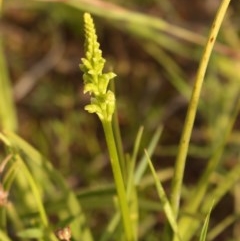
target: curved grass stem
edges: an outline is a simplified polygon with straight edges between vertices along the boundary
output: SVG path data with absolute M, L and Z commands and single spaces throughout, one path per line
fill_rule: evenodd
M 171 203 L 176 219 L 178 215 L 180 198 L 182 184 L 187 154 L 190 138 L 195 118 L 199 100 L 202 86 L 204 78 L 209 61 L 217 35 L 228 7 L 230 0 L 223 0 L 216 15 L 215 19 L 212 25 L 208 39 L 206 45 L 199 67 L 193 89 L 184 125 L 183 131 L 180 142 L 178 154 L 176 159 L 176 163 L 175 167 L 173 180 L 172 184 L 171 199 Z

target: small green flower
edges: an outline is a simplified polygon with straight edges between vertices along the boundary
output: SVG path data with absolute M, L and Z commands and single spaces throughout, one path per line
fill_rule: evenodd
M 97 40 L 96 32 L 92 17 L 89 13 L 84 13 L 85 40 L 86 38 L 84 47 L 85 53 L 85 58 L 81 58 L 82 64 L 80 64 L 80 68 L 83 72 L 84 89 L 84 93 L 88 93 L 92 96 L 91 100 L 91 104 L 87 105 L 85 108 L 88 112 L 97 114 L 101 121 L 111 121 L 115 108 L 115 97 L 113 92 L 108 89 L 108 85 L 110 80 L 117 76 L 113 72 L 103 73 L 103 69 L 106 61 L 102 56 L 102 52 L 100 49 L 100 45 Z

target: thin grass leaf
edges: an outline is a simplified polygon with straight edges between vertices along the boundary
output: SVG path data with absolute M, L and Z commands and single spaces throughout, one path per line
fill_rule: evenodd
M 215 204 L 219 203 L 223 196 L 227 194 L 233 186 L 240 178 L 240 164 L 237 164 L 227 175 L 222 178 L 222 179 L 217 185 L 208 195 L 204 201 L 204 202 L 201 208 L 202 212 L 206 212 L 207 208 L 210 204 L 212 199 L 214 198 L 215 202 Z
M 18 231 L 19 230 L 23 230 L 24 228 L 24 223 L 21 221 L 23 221 L 16 209 L 16 207 L 12 205 L 9 205 L 8 209 L 7 207 L 7 217 L 9 222 L 11 223 L 12 227 L 14 227 L 14 230 Z
M 204 201 L 200 210 L 201 213 L 205 213 L 208 211 L 209 207 L 212 203 L 213 198 L 216 204 L 220 202 L 224 195 L 229 192 L 235 183 L 239 180 L 240 176 L 240 164 L 237 164 L 233 169 L 222 178 L 220 182 L 218 182 L 216 187 L 210 192 L 209 192 L 207 196 L 205 196 Z M 196 219 L 187 219 L 188 223 L 186 224 L 191 225 L 191 229 L 188 229 L 187 233 L 190 238 L 195 232 L 196 232 L 200 225 L 200 221 Z
M 207 236 L 208 227 L 209 225 L 210 215 L 212 211 L 214 204 L 214 202 L 212 202 L 212 204 L 206 217 L 202 228 L 199 241 L 205 241 Z
M 230 0 L 223 0 L 220 6 L 213 23 L 210 31 L 207 43 L 205 47 L 197 73 L 187 113 L 180 142 L 179 147 L 179 151 L 176 159 L 176 163 L 174 171 L 175 171 L 172 183 L 171 198 L 171 205 L 173 209 L 175 217 L 176 218 L 178 217 L 179 207 L 183 178 L 185 167 L 187 154 L 191 135 L 195 118 L 199 100 L 204 78 L 208 65 L 209 61 L 213 48 L 215 42 L 220 28 L 227 10 Z M 189 225 L 184 224 L 184 230 L 183 232 L 180 225 L 179 227 L 181 231 L 181 234 L 188 232 Z M 184 235 L 181 235 L 183 237 L 184 241 L 185 239 Z M 191 239 L 190 238 L 185 240 Z
M 171 57 L 170 54 L 166 53 L 163 49 L 155 44 L 151 43 L 145 43 L 145 41 L 142 45 L 143 49 L 157 61 L 160 65 L 164 67 L 164 69 L 169 77 L 168 79 L 171 83 L 176 89 L 180 93 L 187 99 L 189 99 L 191 91 L 190 86 L 185 82 L 186 77 L 185 77 L 183 72 L 176 62 L 175 63 L 174 57 Z
M 127 185 L 127 196 L 129 204 L 130 218 L 132 225 L 135 240 L 137 240 L 138 228 L 138 221 L 139 217 L 138 206 L 138 199 L 136 187 L 134 183 L 134 164 L 136 163 L 131 162 L 132 165 L 130 167 L 130 173 Z
M 208 232 L 207 239 L 209 241 L 213 240 L 217 240 L 216 237 L 222 233 L 225 229 L 232 225 L 240 219 L 239 215 L 232 215 L 227 217 L 219 223 Z
M 234 109 L 226 122 L 225 130 L 222 133 L 221 142 L 216 150 L 210 159 L 206 168 L 192 194 L 184 208 L 184 212 L 193 214 L 198 211 L 200 205 L 203 200 L 204 202 L 202 209 L 203 213 L 204 212 L 208 211 L 206 210 L 210 205 L 213 197 L 215 202 L 219 202 L 222 196 L 228 191 L 239 176 L 239 168 L 238 164 L 227 176 L 227 179 L 219 186 L 211 194 L 210 199 L 205 197 L 205 195 L 209 182 L 210 177 L 214 171 L 220 160 L 224 151 L 224 148 L 227 142 L 229 136 L 231 132 L 240 108 L 240 100 L 238 92 L 236 93 L 236 101 L 233 102 L 232 105 Z M 193 236 L 200 224 L 198 220 L 189 218 L 190 217 L 182 216 L 179 221 L 179 225 L 180 231 L 184 240 L 188 241 Z
M 7 69 L 6 61 L 5 60 L 3 46 L 2 39 L 0 36 L 0 126 L 4 129 L 15 131 L 17 128 L 17 123 L 16 112 L 15 107 L 13 101 L 11 86 L 8 74 Z
M 143 155 L 138 166 L 134 176 L 134 181 L 136 185 L 139 185 L 140 180 L 141 180 L 144 173 L 147 167 L 147 159 L 146 155 Z M 161 126 L 159 127 L 158 127 L 153 137 L 152 138 L 150 143 L 146 150 L 147 150 L 148 153 L 150 157 L 153 153 L 156 147 L 162 133 L 162 126 Z
M 163 19 L 158 18 L 140 13 L 128 10 L 115 4 L 111 3 L 105 3 L 101 2 L 101 4 L 85 0 L 75 1 L 77 0 L 71 0 L 64 3 L 82 11 L 89 12 L 108 19 L 114 22 L 119 22 L 122 26 L 122 22 L 129 23 L 120 27 L 124 27 L 131 32 L 133 28 L 138 29 L 153 29 L 155 33 L 155 39 L 160 32 L 168 33 L 169 35 L 173 35 L 178 38 L 183 39 L 190 42 L 199 44 L 203 45 L 205 41 L 205 38 L 195 32 L 190 31 L 169 23 Z M 54 0 L 35 0 L 41 2 L 51 2 Z M 148 38 L 148 34 L 144 36 Z
M 26 229 L 21 231 L 17 233 L 17 236 L 20 238 L 27 239 L 31 239 L 29 238 L 34 239 L 32 238 L 36 239 L 39 239 L 44 237 L 44 231 L 40 228 L 28 228 L 30 229 Z
M 178 236 L 178 240 L 182 240 L 181 239 L 179 235 L 177 222 L 176 222 L 174 214 L 171 206 L 166 194 L 162 185 L 159 181 L 158 177 L 154 168 L 147 152 L 146 150 L 145 153 L 145 154 L 151 171 L 154 179 L 158 194 L 160 200 L 163 206 L 163 209 L 170 225 L 176 236 L 177 238 Z
M 134 167 L 137 159 L 137 155 L 139 151 L 140 144 L 142 137 L 144 128 L 145 127 L 141 126 L 138 131 L 134 144 L 133 152 L 131 158 L 131 162 L 132 162 L 135 164 L 133 165 Z
M 19 161 L 19 165 L 20 171 L 19 169 L 18 176 L 20 173 L 24 176 L 25 176 L 27 182 L 31 188 L 35 199 L 36 205 L 38 209 L 41 219 L 41 224 L 42 222 L 43 226 L 47 228 L 49 225 L 47 215 L 44 207 L 42 202 L 42 198 L 37 185 L 34 179 L 29 170 L 25 164 L 23 160 L 19 155 L 15 155 L 15 158 L 18 163 Z
M 3 230 L 0 230 L 0 240 L 3 241 L 12 241 L 5 233 Z
M 10 191 L 11 187 L 16 176 L 17 170 L 18 172 L 19 167 L 18 163 L 16 161 L 12 161 L 14 162 L 11 162 L 9 167 L 5 170 L 4 169 L 4 174 L 2 182 L 3 184 L 4 189 L 8 192 Z M 5 228 L 7 227 L 7 219 L 6 215 L 8 212 L 8 216 L 9 214 L 10 209 L 15 209 L 15 206 L 12 205 L 11 207 L 3 208 L 0 209 L 0 227 Z M 18 227 L 22 227 L 21 222 L 16 221 Z M 14 220 L 18 220 L 20 219 L 16 219 Z
M 128 170 L 129 175 L 128 176 L 127 191 L 127 195 L 130 206 L 131 217 L 133 229 L 134 230 L 135 240 L 137 240 L 138 230 L 139 213 L 138 210 L 138 200 L 136 186 L 134 180 L 134 173 L 136 164 L 137 156 L 139 149 L 142 136 L 143 132 L 143 127 L 140 127 L 139 131 L 138 131 L 136 139 L 134 143 L 134 147 L 132 157 L 128 159 L 130 164 Z
M 23 223 L 21 219 L 16 211 L 16 205 L 8 205 L 4 208 L 0 208 L 0 229 L 5 230 L 7 230 L 7 221 L 11 223 L 12 227 L 14 227 L 15 230 L 19 230 L 23 229 Z M 12 154 L 11 154 L 4 160 L 7 161 L 6 166 L 4 166 L 4 174 L 2 177 L 2 182 L 4 189 L 6 192 L 10 192 L 13 183 L 16 177 L 17 171 L 18 173 L 19 167 L 18 162 L 15 161 Z M 9 143 L 9 139 L 8 141 L 7 138 L 3 139 Z M 11 149 L 10 147 L 9 152 Z M 2 240 L 1 237 L 0 240 Z
M 109 222 L 106 229 L 103 233 L 99 241 L 105 241 L 112 240 L 112 236 L 113 237 L 120 222 L 120 213 L 118 212 L 116 212 Z
M 44 226 L 45 230 L 48 230 L 49 228 L 49 224 L 47 214 L 43 204 L 41 195 L 38 188 L 37 184 L 34 179 L 24 162 L 22 158 L 18 155 L 15 155 L 15 158 L 18 163 L 19 161 L 19 170 L 18 175 L 20 175 L 20 174 L 24 176 L 32 191 L 32 195 L 35 199 L 36 206 L 40 216 L 41 220 L 41 224 Z M 47 236 L 50 240 L 55 241 L 57 241 L 57 239 L 53 232 L 49 232 Z M 28 233 L 29 234 L 32 232 Z
M 73 236 L 77 238 L 81 238 L 87 241 L 92 241 L 93 238 L 86 222 L 86 219 L 83 212 L 81 207 L 75 195 L 65 182 L 63 178 L 59 172 L 55 170 L 49 161 L 45 158 L 35 149 L 29 144 L 21 138 L 15 134 L 11 132 L 5 132 L 5 135 L 0 135 L 0 138 L 5 141 L 9 144 L 22 151 L 28 158 L 28 162 L 33 165 L 33 163 L 41 168 L 42 171 L 48 176 L 44 176 L 49 179 L 49 183 L 53 182 L 59 188 L 66 198 L 65 203 L 64 213 L 70 216 L 75 217 L 71 225 Z M 43 186 L 43 188 L 48 188 L 46 187 Z
M 165 168 L 162 170 L 160 170 L 156 172 L 158 177 L 158 181 L 159 179 L 163 184 L 163 182 L 171 180 L 171 179 L 173 175 L 173 168 L 169 167 L 171 168 Z M 145 187 L 152 186 L 154 183 L 154 181 L 151 174 L 147 175 L 147 173 L 142 179 L 139 185 L 139 189 L 141 190 L 147 188 Z

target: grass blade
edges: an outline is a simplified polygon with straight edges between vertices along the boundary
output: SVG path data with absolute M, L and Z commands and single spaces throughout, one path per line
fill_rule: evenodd
M 11 86 L 7 71 L 7 68 L 4 56 L 3 44 L 2 43 L 2 38 L 0 38 L 0 126 L 4 129 L 15 131 L 17 128 L 17 123 L 15 106 L 14 105 L 11 90 Z
M 75 194 L 68 186 L 61 175 L 58 171 L 54 169 L 50 162 L 45 158 L 35 149 L 29 144 L 17 135 L 11 132 L 5 132 L 4 135 L 0 133 L 0 138 L 7 144 L 12 145 L 15 149 L 19 149 L 25 154 L 28 159 L 29 164 L 36 167 L 36 166 L 40 167 L 45 176 L 45 179 L 49 179 L 48 180 L 49 185 L 53 183 L 59 188 L 66 198 L 65 203 L 65 208 L 64 213 L 70 216 L 74 219 L 71 224 L 71 226 L 74 237 L 83 239 L 87 241 L 92 241 L 93 238 L 86 222 L 86 219 L 84 214 Z M 47 190 L 48 187 L 43 186 L 42 185 L 43 189 Z
M 237 221 L 238 223 L 239 217 L 238 215 L 231 215 L 227 217 L 219 223 L 208 232 L 207 239 L 209 241 L 214 240 L 218 240 L 215 238 L 227 228 L 232 225 L 236 224 Z
M 199 100 L 203 82 L 206 71 L 216 38 L 223 20 L 225 14 L 227 10 L 230 0 L 223 0 L 221 6 L 220 4 L 219 10 L 213 23 L 203 55 L 200 63 L 192 93 L 185 121 L 181 138 L 179 146 L 179 151 L 176 159 L 176 163 L 174 171 L 175 171 L 172 183 L 171 198 L 171 203 L 176 219 L 178 216 L 179 206 L 183 177 L 184 173 L 187 154 L 191 135 L 195 118 Z
M 154 179 L 158 194 L 158 195 L 163 206 L 163 209 L 171 227 L 174 232 L 174 233 L 178 239 L 179 240 L 181 240 L 179 236 L 178 230 L 178 226 L 171 206 L 166 194 L 162 185 L 159 181 L 158 177 L 154 168 L 147 152 L 148 151 L 145 151 L 146 157 L 151 171 Z
M 210 209 L 205 219 L 203 227 L 201 231 L 200 238 L 200 240 L 198 241 L 205 241 L 207 236 L 207 232 L 209 224 L 210 216 L 212 210 L 214 205 L 214 202 L 213 202 L 211 207 L 210 208 Z
M 142 159 L 141 159 L 139 164 L 135 173 L 134 180 L 135 184 L 138 185 L 147 167 L 147 159 L 146 155 L 143 155 Z M 147 151 L 150 157 L 152 155 L 154 151 L 162 133 L 162 126 L 160 126 L 156 131 L 147 149 Z
M 1 229 L 0 231 L 0 240 L 3 241 L 13 241 L 8 237 L 7 236 Z

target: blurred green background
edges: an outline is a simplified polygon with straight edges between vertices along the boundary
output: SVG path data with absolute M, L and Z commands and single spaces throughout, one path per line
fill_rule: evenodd
M 113 70 L 117 75 L 114 82 L 117 99 L 118 115 L 125 153 L 131 153 L 139 127 L 144 125 L 144 132 L 141 144 L 140 156 L 158 127 L 163 125 L 163 133 L 153 157 L 155 167 L 168 173 L 166 179 L 170 179 L 191 90 L 208 32 L 210 28 L 220 2 L 216 0 L 192 0 L 141 0 L 123 1 L 119 0 L 105 1 L 95 0 L 43 1 L 3 0 L 0 30 L 2 43 L 1 50 L 1 72 L 11 85 L 13 107 L 7 109 L 6 125 L 35 147 L 52 162 L 53 166 L 64 176 L 68 183 L 77 193 L 96 236 L 107 221 L 109 205 L 113 208 L 113 204 L 108 195 L 112 195 L 112 176 L 102 129 L 97 117 L 84 111 L 84 107 L 89 101 L 89 96 L 83 94 L 82 74 L 78 66 L 84 54 L 83 49 L 84 39 L 82 14 L 87 11 L 93 15 L 103 55 L 107 60 L 107 70 Z M 240 92 L 240 81 L 239 62 L 240 58 L 239 23 L 240 1 L 232 1 L 216 44 L 207 73 L 190 146 L 186 170 L 184 195 L 187 195 L 200 175 L 210 155 L 221 141 L 223 130 L 228 124 L 227 119 L 232 113 Z M 238 115 L 232 134 L 229 139 L 218 172 L 225 173 L 236 163 L 239 152 L 240 136 Z M 158 231 L 165 219 L 159 214 L 154 213 L 143 220 L 147 223 L 142 230 L 142 240 L 157 240 Z M 222 200 L 213 213 L 213 222 L 217 222 L 235 210 L 238 203 L 233 193 Z M 160 209 L 159 205 L 151 200 L 155 198 L 155 189 L 148 185 L 140 190 L 142 214 Z M 236 226 L 232 225 L 217 240 L 231 240 L 225 237 L 232 237 Z M 104 196 L 97 200 L 87 192 L 95 187 Z M 6 99 L 2 95 L 0 108 L 4 108 Z M 170 182 L 166 181 L 167 190 Z

